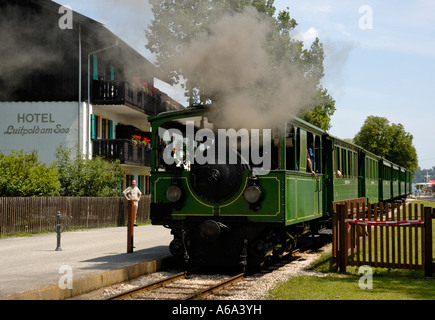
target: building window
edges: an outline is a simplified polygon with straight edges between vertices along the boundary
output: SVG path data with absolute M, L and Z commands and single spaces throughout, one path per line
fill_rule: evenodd
M 103 139 L 109 139 L 109 120 L 105 118 L 102 118 L 101 121 L 101 130 L 102 128 L 101 137 Z
M 149 195 L 150 193 L 150 177 L 151 176 L 147 175 L 145 177 L 145 185 L 144 194 L 145 194 Z
M 139 175 L 137 181 L 137 185 L 139 189 L 142 193 L 143 195 L 144 191 L 144 187 L 143 189 L 144 183 L 144 177 L 143 175 Z
M 125 185 L 124 189 L 130 186 L 131 186 L 132 182 L 132 180 L 134 180 L 135 179 L 133 175 L 128 175 L 127 173 L 125 180 Z

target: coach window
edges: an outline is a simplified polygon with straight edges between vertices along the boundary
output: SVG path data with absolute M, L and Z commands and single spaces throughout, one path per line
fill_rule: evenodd
M 354 158 L 355 160 L 355 155 L 353 151 L 349 150 L 348 153 L 349 157 L 348 158 L 348 166 L 349 170 L 348 175 L 350 178 L 354 178 L 356 176 L 354 171 L 355 167 L 355 163 Z
M 348 177 L 347 176 L 347 164 L 346 155 L 347 153 L 345 149 L 341 148 L 341 170 L 340 170 L 344 178 Z
M 287 124 L 286 143 L 286 170 L 295 170 L 295 128 L 289 123 Z
M 336 147 L 334 147 L 334 177 L 337 178 L 341 178 L 340 157 L 340 148 Z
M 315 172 L 322 172 L 321 157 L 321 139 L 319 136 L 315 135 L 314 142 L 315 140 L 314 145 L 315 165 Z
M 358 176 L 358 155 L 359 154 L 355 153 L 354 162 L 354 172 L 356 179 Z
M 307 163 L 307 144 L 308 134 L 306 130 L 300 129 L 299 140 L 300 141 L 298 145 L 297 150 L 299 151 L 299 155 L 297 159 L 299 160 L 299 171 L 304 172 L 306 172 L 308 166 Z
M 307 145 L 306 149 L 307 153 L 307 160 L 309 156 L 310 157 L 312 161 L 312 165 L 313 171 L 317 172 L 318 173 L 320 169 L 320 138 L 312 133 L 308 132 L 307 135 Z M 309 148 L 311 148 L 313 153 L 313 155 L 311 158 L 309 152 Z M 307 166 L 307 172 L 309 171 L 308 164 Z
M 373 166 L 371 159 L 369 159 L 368 163 L 369 169 L 369 173 L 368 178 L 372 179 L 373 178 L 372 175 L 372 164 Z
M 344 170 L 344 153 L 342 149 L 342 148 L 339 147 L 338 150 L 338 177 L 340 178 L 344 178 L 345 171 Z M 341 172 L 341 176 L 340 174 Z
M 272 130 L 272 134 L 271 157 L 271 170 L 280 170 L 281 168 L 281 155 L 280 150 L 281 140 L 280 136 L 279 131 L 275 130 Z
M 354 168 L 353 173 L 355 178 L 359 177 L 358 176 L 358 155 L 355 151 L 354 153 L 353 164 Z
M 296 154 L 295 171 L 299 171 L 300 169 L 300 148 L 301 142 L 300 131 L 298 128 L 296 135 L 296 141 L 295 148 Z
M 353 161 L 354 167 L 354 177 L 357 178 L 358 178 L 358 155 L 355 151 L 354 153 L 354 157 Z
M 374 172 L 374 178 L 378 179 L 379 177 L 379 171 L 378 162 L 377 164 L 376 160 L 373 160 Z

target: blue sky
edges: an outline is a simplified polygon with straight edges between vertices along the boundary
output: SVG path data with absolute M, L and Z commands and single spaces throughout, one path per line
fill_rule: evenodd
M 324 45 L 326 53 L 324 86 L 336 100 L 336 111 L 332 118 L 332 127 L 329 134 L 342 138 L 353 138 L 369 115 L 385 117 L 392 123 L 401 123 L 414 137 L 413 145 L 417 148 L 420 168 L 430 168 L 435 165 L 435 105 L 433 95 L 435 91 L 435 22 L 432 15 L 435 10 L 435 0 L 400 1 L 388 0 L 379 1 L 359 0 L 275 0 L 274 4 L 278 11 L 289 7 L 291 16 L 299 23 L 294 36 L 304 39 L 307 46 L 317 36 Z M 71 6 L 74 10 L 103 23 L 113 32 L 124 40 L 148 59 L 153 61 L 153 57 L 145 48 L 146 40 L 143 32 L 153 17 L 147 1 L 131 0 L 57 0 L 58 3 Z M 163 85 L 162 90 L 177 98 L 175 91 Z

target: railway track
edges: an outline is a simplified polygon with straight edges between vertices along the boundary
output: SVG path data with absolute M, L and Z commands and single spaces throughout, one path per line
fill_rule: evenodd
M 103 299 L 101 300 L 124 300 L 128 298 L 146 291 L 149 291 L 171 283 L 180 279 L 184 279 L 187 275 L 186 271 L 178 274 L 164 278 L 164 279 L 160 280 L 132 289 L 111 296 Z
M 161 280 L 119 293 L 103 299 L 104 300 L 115 300 L 138 299 L 154 299 L 158 300 L 162 299 L 169 300 L 200 300 L 211 294 L 215 293 L 244 279 L 245 274 L 239 274 L 235 276 L 222 276 L 216 279 L 205 279 L 204 276 L 196 275 L 188 275 L 185 271 L 165 278 Z
M 281 256 L 281 258 L 264 265 L 262 269 L 254 274 L 246 274 L 244 273 L 233 276 L 225 275 L 211 275 L 189 274 L 186 272 L 176 273 L 159 280 L 104 298 L 102 300 L 124 300 L 129 299 L 136 300 L 192 300 L 211 299 L 224 299 L 237 293 L 237 291 L 242 291 L 253 284 L 258 278 L 281 268 L 296 263 L 300 258 L 300 254 L 310 254 L 313 248 L 313 243 L 305 243 L 286 255 Z M 238 286 L 234 285 L 238 282 L 242 283 Z
M 257 299 L 262 297 L 272 285 L 278 281 L 284 281 L 290 276 L 294 276 L 304 272 L 305 268 L 325 250 L 330 250 L 330 241 L 328 237 L 321 237 L 314 241 L 309 240 L 300 243 L 299 247 L 278 259 L 272 259 L 261 268 L 251 270 L 246 274 L 237 279 L 231 284 L 222 284 L 234 276 L 219 274 L 219 271 L 208 270 L 207 274 L 187 274 L 181 270 L 163 271 L 143 276 L 131 281 L 114 285 L 71 298 L 73 300 L 111 300 L 132 299 L 155 300 L 161 299 L 170 300 L 202 299 L 215 300 L 234 300 Z

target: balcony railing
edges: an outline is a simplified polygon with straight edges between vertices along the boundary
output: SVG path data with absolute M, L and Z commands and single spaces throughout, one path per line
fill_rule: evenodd
M 92 100 L 94 104 L 103 105 L 125 105 L 143 112 L 149 115 L 155 115 L 161 112 L 178 109 L 180 106 L 171 99 L 165 94 L 153 88 L 153 90 L 138 84 L 131 85 L 127 82 L 108 81 L 98 80 L 93 80 L 93 93 Z
M 112 139 L 110 140 L 93 140 L 93 156 L 100 156 L 108 160 L 114 160 L 119 159 L 122 165 L 123 164 L 145 166 L 151 167 L 151 150 L 141 146 L 133 145 L 131 140 L 121 139 Z

